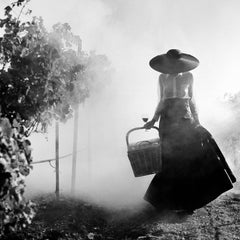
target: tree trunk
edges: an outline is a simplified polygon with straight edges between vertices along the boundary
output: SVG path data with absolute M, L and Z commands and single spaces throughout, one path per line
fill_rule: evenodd
M 60 122 L 56 121 L 55 126 L 55 146 L 56 162 L 56 198 L 59 199 L 59 123 Z
M 92 175 L 92 164 L 91 149 L 91 128 L 90 130 L 91 125 L 89 126 L 88 127 L 88 150 L 87 148 L 88 156 L 88 173 L 91 181 Z
M 74 128 L 73 145 L 73 150 L 72 167 L 72 177 L 71 190 L 71 194 L 73 195 L 75 194 L 76 176 L 76 167 L 77 155 L 77 151 L 78 133 L 78 129 L 79 111 L 79 105 L 77 105 L 76 109 L 75 107 L 74 120 Z

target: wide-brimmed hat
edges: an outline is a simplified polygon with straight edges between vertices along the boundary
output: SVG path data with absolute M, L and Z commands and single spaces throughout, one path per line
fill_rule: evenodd
M 198 66 L 199 64 L 199 60 L 193 56 L 188 54 L 184 53 L 177 49 L 171 49 L 165 54 L 159 55 L 155 57 L 150 60 L 149 65 L 155 70 L 162 73 L 169 74 L 185 72 L 192 70 Z

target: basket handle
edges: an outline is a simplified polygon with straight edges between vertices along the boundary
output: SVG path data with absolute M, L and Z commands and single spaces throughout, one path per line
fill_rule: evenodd
M 150 141 L 144 140 L 145 141 L 141 141 L 136 143 L 137 145 L 141 145 L 145 143 L 152 143 Z
M 134 128 L 128 131 L 126 135 L 126 141 L 128 147 L 129 145 L 129 136 L 131 132 L 142 129 L 147 129 L 144 127 L 138 127 Z M 152 128 L 156 129 L 158 132 L 159 130 L 160 129 L 154 126 Z

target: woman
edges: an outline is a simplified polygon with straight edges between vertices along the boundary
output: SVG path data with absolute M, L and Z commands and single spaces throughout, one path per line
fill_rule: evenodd
M 221 152 L 216 143 L 209 132 L 200 125 L 197 111 L 195 105 L 193 95 L 193 76 L 189 71 L 197 67 L 199 62 L 196 58 L 190 55 L 183 53 L 176 49 L 171 49 L 165 54 L 159 55 L 153 58 L 150 62 L 150 66 L 155 70 L 162 73 L 159 78 L 161 98 L 152 120 L 145 124 L 145 128 L 149 129 L 157 122 L 160 116 L 159 133 L 161 141 L 163 167 L 161 172 L 155 175 L 146 193 L 144 198 L 159 210 L 177 210 L 192 211 L 203 206 L 218 197 L 219 195 L 233 187 L 232 183 L 236 181 Z

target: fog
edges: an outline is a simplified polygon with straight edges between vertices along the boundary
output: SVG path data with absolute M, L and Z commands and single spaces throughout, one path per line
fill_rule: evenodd
M 194 92 L 199 112 L 201 122 L 215 137 L 221 148 L 222 141 L 227 133 L 226 127 L 236 126 L 232 112 L 221 105 L 219 101 L 226 92 L 234 93 L 240 90 L 238 61 L 240 49 L 239 9 L 240 4 L 238 0 L 225 1 L 221 0 L 203 1 L 191 0 L 130 0 L 71 0 L 67 1 L 61 0 L 31 0 L 30 7 L 33 11 L 33 15 L 42 16 L 48 29 L 57 22 L 69 22 L 73 32 L 82 38 L 84 51 L 94 50 L 98 53 L 107 55 L 115 71 L 112 81 L 101 92 L 93 93 L 84 105 L 80 107 L 79 134 L 77 168 L 77 182 L 76 187 L 77 195 L 81 197 L 87 197 L 94 201 L 114 206 L 138 204 L 143 202 L 142 197 L 153 175 L 139 178 L 135 178 L 132 172 L 128 158 L 125 137 L 128 130 L 135 127 L 144 125 L 140 117 L 145 113 L 152 117 L 158 100 L 158 74 L 149 67 L 148 63 L 151 58 L 172 48 L 176 48 L 193 55 L 201 61 L 199 67 L 192 72 L 194 76 Z M 48 163 L 34 164 L 34 169 L 27 180 L 27 194 L 32 195 L 55 191 L 55 170 Z M 54 158 L 54 126 L 49 129 L 48 135 L 34 134 L 31 138 L 33 149 L 34 161 Z M 66 124 L 60 124 L 60 156 L 67 154 L 72 152 L 73 126 L 73 119 Z M 61 193 L 70 193 L 71 177 L 71 157 L 60 160 L 60 187 Z M 155 133 L 143 131 L 131 136 L 131 141 L 136 141 L 149 135 L 153 136 Z M 227 160 L 232 168 L 231 156 Z M 0 6 L 8 2 L 3 0 Z

